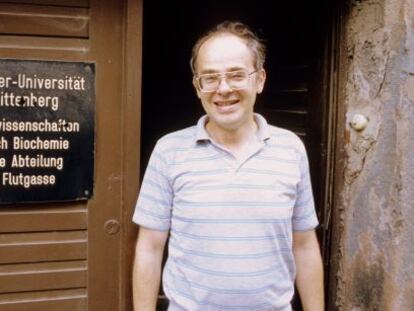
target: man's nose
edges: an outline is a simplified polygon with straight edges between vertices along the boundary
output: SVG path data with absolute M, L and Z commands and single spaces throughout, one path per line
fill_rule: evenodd
M 229 85 L 227 81 L 225 76 L 224 76 L 220 78 L 220 81 L 217 90 L 217 92 L 221 94 L 231 92 L 232 90 L 232 89 Z

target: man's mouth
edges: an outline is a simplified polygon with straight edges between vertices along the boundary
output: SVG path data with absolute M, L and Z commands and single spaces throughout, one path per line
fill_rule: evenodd
M 224 107 L 233 105 L 239 102 L 238 100 L 228 100 L 226 101 L 218 101 L 214 102 L 214 104 L 220 107 Z
M 239 100 L 227 100 L 223 101 L 215 101 L 214 103 L 217 112 L 223 114 L 227 114 L 232 113 L 237 110 L 238 106 Z

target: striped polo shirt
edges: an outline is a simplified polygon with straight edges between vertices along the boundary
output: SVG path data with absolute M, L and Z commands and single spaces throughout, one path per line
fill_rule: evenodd
M 167 261 L 163 271 L 164 292 L 170 301 L 169 311 L 217 310 L 291 310 L 290 302 L 294 292 L 295 266 L 292 250 L 292 232 L 314 229 L 318 224 L 314 206 L 306 152 L 301 140 L 290 131 L 269 125 L 261 115 L 254 115 L 258 128 L 256 140 L 251 142 L 247 152 L 241 157 L 237 158 L 230 152 L 213 141 L 208 135 L 205 128 L 207 116 L 202 117 L 196 125 L 164 136 L 156 144 L 145 173 L 133 218 L 134 222 L 146 228 L 170 232 Z

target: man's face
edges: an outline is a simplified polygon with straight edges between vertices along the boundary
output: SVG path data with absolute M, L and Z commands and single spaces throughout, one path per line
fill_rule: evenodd
M 209 92 L 203 92 L 198 86 L 196 79 L 194 82 L 198 97 L 199 97 L 212 125 L 221 129 L 229 131 L 234 131 L 251 121 L 253 117 L 253 109 L 257 94 L 262 92 L 266 75 L 263 69 L 253 73 L 256 70 L 254 66 L 255 61 L 252 53 L 242 40 L 235 36 L 228 34 L 213 37 L 206 41 L 201 47 L 199 51 L 196 63 L 197 76 L 205 74 L 241 71 L 248 73 L 248 80 L 245 87 L 241 89 L 232 88 L 227 82 L 225 78 L 221 78 L 218 86 L 216 90 Z

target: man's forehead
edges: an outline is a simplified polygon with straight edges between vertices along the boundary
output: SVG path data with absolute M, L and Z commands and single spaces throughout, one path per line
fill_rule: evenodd
M 222 35 L 217 35 L 207 40 L 200 48 L 197 59 L 197 66 L 200 71 L 226 71 L 246 69 L 254 65 L 254 59 L 252 51 L 247 47 L 244 41 L 236 36 L 229 34 L 220 34 Z

